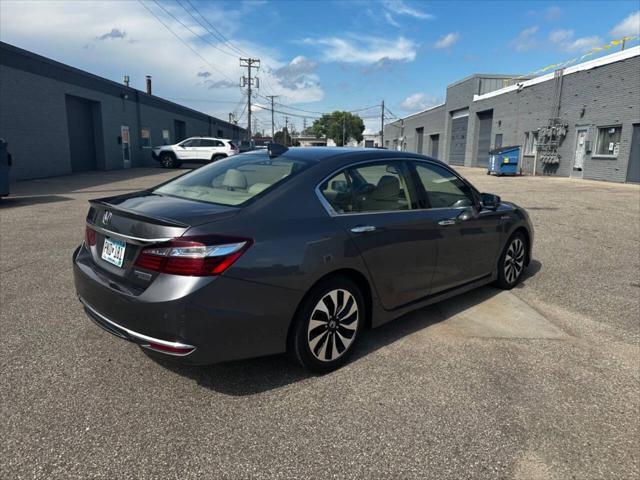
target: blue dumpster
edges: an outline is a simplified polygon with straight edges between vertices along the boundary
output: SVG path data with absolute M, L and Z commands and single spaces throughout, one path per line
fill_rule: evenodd
M 517 175 L 519 169 L 518 167 L 520 155 L 520 146 L 506 146 L 489 151 L 489 165 L 487 174 L 502 175 Z

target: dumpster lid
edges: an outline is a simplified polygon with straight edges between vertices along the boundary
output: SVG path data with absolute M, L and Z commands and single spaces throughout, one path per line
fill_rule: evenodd
M 520 146 L 503 146 L 505 147 L 500 147 L 489 151 L 488 153 L 491 155 L 500 154 L 520 149 Z

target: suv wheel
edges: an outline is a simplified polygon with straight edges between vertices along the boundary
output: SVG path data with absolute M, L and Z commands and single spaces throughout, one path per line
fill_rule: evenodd
M 500 258 L 498 265 L 498 277 L 496 281 L 496 286 L 508 290 L 513 288 L 520 280 L 525 267 L 527 246 L 526 240 L 523 234 L 518 232 L 513 235 L 508 241 Z
M 174 156 L 170 153 L 162 153 L 160 156 L 160 163 L 163 168 L 174 168 L 178 166 Z
M 291 336 L 290 352 L 297 362 L 312 372 L 323 373 L 331 371 L 343 365 L 353 352 L 366 318 L 365 305 L 362 294 L 357 285 L 348 278 L 336 276 L 323 281 L 314 287 L 303 303 L 295 319 Z
M 226 155 L 222 154 L 214 154 L 211 158 L 211 162 L 214 162 L 221 159 L 226 157 Z

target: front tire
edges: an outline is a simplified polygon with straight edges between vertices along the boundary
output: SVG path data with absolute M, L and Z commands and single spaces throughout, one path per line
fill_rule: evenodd
M 498 275 L 495 285 L 503 289 L 509 290 L 516 286 L 520 281 L 525 268 L 527 251 L 527 243 L 526 239 L 522 233 L 517 232 L 509 239 L 499 260 L 498 267 Z
M 324 280 L 314 287 L 304 301 L 295 318 L 290 339 L 290 353 L 297 362 L 308 370 L 317 373 L 325 373 L 336 369 L 345 364 L 353 352 L 366 318 L 365 304 L 362 293 L 357 285 L 346 277 L 336 276 Z
M 160 163 L 163 168 L 175 168 L 179 166 L 179 165 L 174 156 L 170 153 L 162 153 L 160 157 Z

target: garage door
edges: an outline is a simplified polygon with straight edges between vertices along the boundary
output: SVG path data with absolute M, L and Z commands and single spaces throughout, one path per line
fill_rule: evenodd
M 92 108 L 94 102 L 78 97 L 66 95 L 66 104 L 68 131 L 70 152 L 71 168 L 72 172 L 77 172 L 97 169 L 94 126 Z
M 476 165 L 482 167 L 487 167 L 488 163 L 491 140 L 491 136 L 493 116 L 493 110 L 478 113 L 479 127 L 479 132 L 476 156 Z
M 464 165 L 466 145 L 468 118 L 468 109 L 461 110 L 463 111 L 452 112 L 452 119 L 451 140 L 449 154 L 449 164 L 454 165 Z

